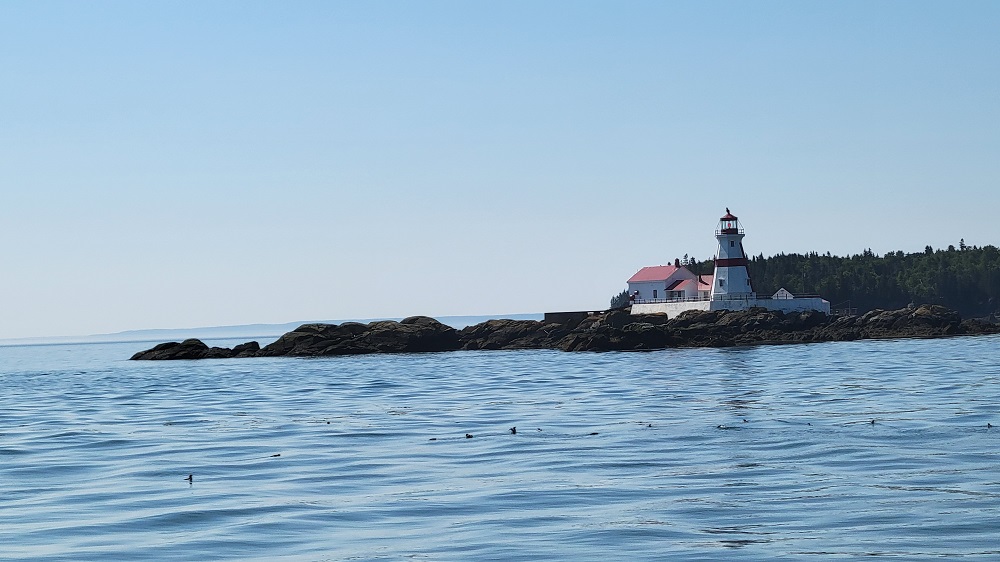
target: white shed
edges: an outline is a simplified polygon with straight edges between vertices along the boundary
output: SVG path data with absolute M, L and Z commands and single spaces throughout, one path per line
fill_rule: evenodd
M 772 299 L 783 300 L 795 299 L 794 295 L 782 287 L 773 295 L 772 294 Z

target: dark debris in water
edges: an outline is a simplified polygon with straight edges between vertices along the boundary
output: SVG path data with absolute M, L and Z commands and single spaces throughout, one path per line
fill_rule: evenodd
M 507 433 L 513 435 L 517 435 L 517 430 L 516 425 L 507 429 Z M 474 435 L 470 433 L 464 434 L 465 439 L 471 439 L 475 437 Z M 585 434 L 588 436 L 595 436 L 601 434 L 595 431 Z M 644 427 L 652 428 L 654 425 L 642 422 Z M 440 439 L 437 437 L 430 437 L 427 441 L 437 441 Z M 542 428 L 536 428 L 536 432 L 543 432 Z M 496 434 L 488 434 L 488 436 L 496 436 Z M 723 426 L 719 426 L 720 428 Z

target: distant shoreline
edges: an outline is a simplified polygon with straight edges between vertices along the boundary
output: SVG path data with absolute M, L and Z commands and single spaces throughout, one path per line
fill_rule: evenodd
M 8 347 L 42 345 L 63 345 L 105 343 L 143 343 L 196 338 L 206 340 L 223 340 L 247 338 L 254 339 L 277 338 L 301 325 L 314 323 L 331 324 L 339 324 L 347 322 L 356 322 L 367 323 L 386 320 L 399 321 L 404 317 L 388 318 L 348 319 L 328 321 L 299 321 L 275 324 L 253 324 L 173 329 L 145 329 L 81 336 L 52 336 L 0 339 L 0 347 Z M 522 313 L 516 314 L 460 315 L 439 317 L 446 323 L 456 328 L 460 328 L 493 319 L 540 320 L 544 317 L 543 313 Z

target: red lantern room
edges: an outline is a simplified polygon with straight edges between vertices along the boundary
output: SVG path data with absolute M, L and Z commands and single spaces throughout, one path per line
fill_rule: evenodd
M 728 208 L 726 208 L 726 214 L 720 218 L 719 229 L 716 234 L 740 234 L 742 233 L 740 228 L 738 218 L 732 214 Z

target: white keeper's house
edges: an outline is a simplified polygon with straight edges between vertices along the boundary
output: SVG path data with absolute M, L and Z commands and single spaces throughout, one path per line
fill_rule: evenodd
M 781 287 L 773 296 L 757 296 L 748 269 L 748 261 L 742 243 L 745 233 L 738 220 L 727 208 L 715 233 L 719 245 L 715 261 L 714 276 L 697 275 L 675 261 L 674 265 L 644 267 L 628 280 L 628 292 L 632 305 L 631 314 L 646 314 L 661 313 L 672 317 L 687 310 L 744 310 L 754 306 L 784 312 L 817 311 L 830 314 L 830 303 L 822 298 L 811 296 L 796 296 Z
M 634 300 L 648 300 L 652 301 L 661 300 L 700 300 L 710 298 L 713 282 L 713 276 L 697 275 L 675 260 L 675 265 L 667 265 L 644 267 L 628 280 L 628 293 Z

